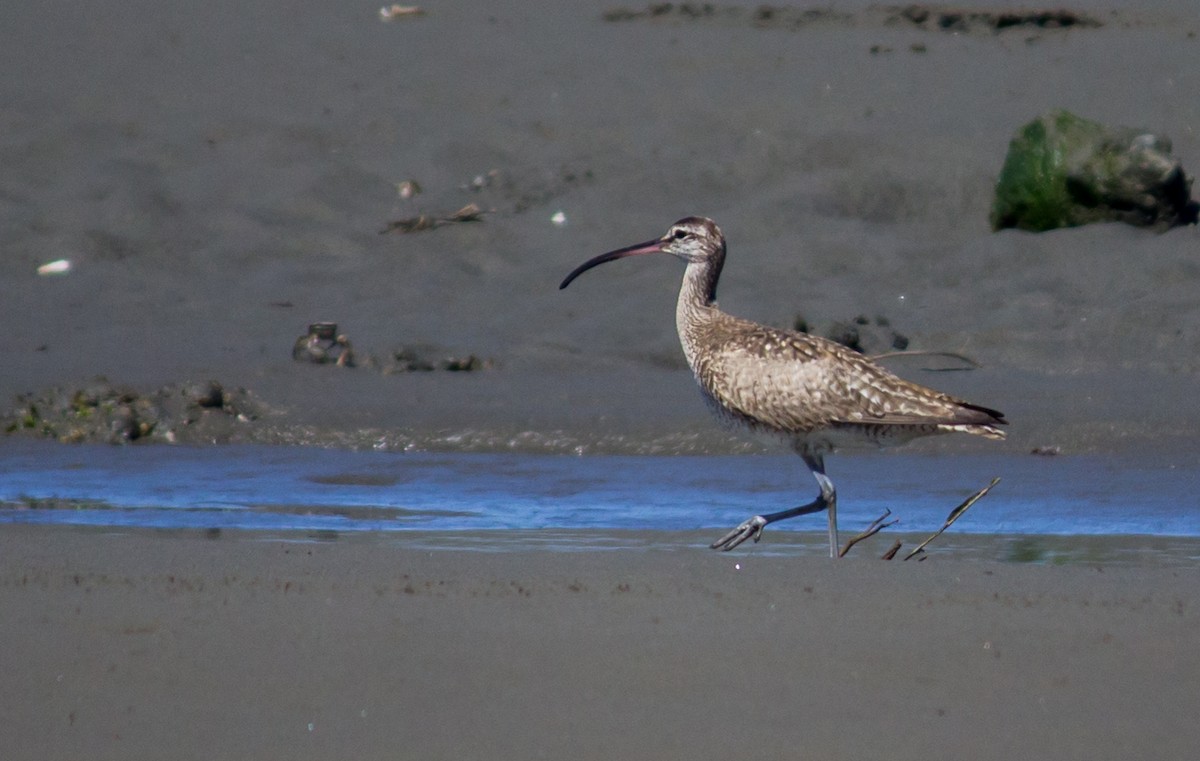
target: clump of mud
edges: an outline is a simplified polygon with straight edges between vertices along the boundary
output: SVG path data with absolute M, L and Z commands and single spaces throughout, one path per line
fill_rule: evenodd
M 385 375 L 413 372 L 447 371 L 452 372 L 470 372 L 491 369 L 495 366 L 494 360 L 481 358 L 473 354 L 462 356 L 438 355 L 436 347 L 420 346 L 409 346 L 392 351 L 387 361 L 381 363 L 375 360 Z
M 226 389 L 217 381 L 188 382 L 164 386 L 150 393 L 143 393 L 99 378 L 92 383 L 78 388 L 53 388 L 43 392 L 19 395 L 10 410 L 0 416 L 0 429 L 6 433 L 54 438 L 64 442 L 104 442 L 118 444 L 151 442 L 190 443 L 226 441 L 266 413 L 266 406 L 244 389 Z
M 296 339 L 292 351 L 292 357 L 295 361 L 317 364 L 331 364 L 346 368 L 363 367 L 379 371 L 386 375 L 413 372 L 448 371 L 453 372 L 470 372 L 493 369 L 497 364 L 492 360 L 481 358 L 473 354 L 456 356 L 444 353 L 439 347 L 428 345 L 405 346 L 391 351 L 382 359 L 370 352 L 356 353 L 347 334 L 339 333 L 337 323 L 327 322 L 310 323 L 308 333 Z

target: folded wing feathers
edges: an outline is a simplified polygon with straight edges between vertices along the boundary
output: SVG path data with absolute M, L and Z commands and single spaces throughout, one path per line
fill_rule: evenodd
M 901 379 L 858 353 L 823 338 L 754 326 L 758 329 L 744 332 L 711 362 L 710 372 L 700 380 L 710 394 L 734 410 L 787 430 L 801 430 L 840 424 L 932 426 L 945 430 L 979 434 L 992 438 L 1003 438 L 1005 433 L 996 426 L 1008 424 L 1001 413 Z

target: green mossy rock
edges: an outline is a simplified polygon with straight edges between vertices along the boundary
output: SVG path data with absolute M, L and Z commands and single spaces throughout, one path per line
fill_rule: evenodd
M 1117 221 L 1160 229 L 1196 223 L 1198 206 L 1190 197 L 1191 180 L 1172 156 L 1170 140 L 1138 130 L 1108 127 L 1061 110 L 1046 114 L 1022 127 L 1011 143 L 998 181 L 990 219 L 993 230 L 1015 227 L 1034 232 L 1098 222 Z

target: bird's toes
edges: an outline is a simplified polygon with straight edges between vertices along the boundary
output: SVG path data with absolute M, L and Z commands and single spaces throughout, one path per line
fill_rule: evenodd
M 760 539 L 766 523 L 762 516 L 755 516 L 741 524 L 710 545 L 710 548 L 722 551 L 729 551 L 739 546 L 747 540 L 752 539 L 757 543 Z
M 741 540 L 737 540 L 738 534 L 737 529 L 728 533 L 709 545 L 711 549 L 723 551 L 728 551 L 739 544 Z
M 728 551 L 735 548 L 745 541 L 747 537 L 740 527 L 731 531 L 710 545 L 710 548 L 722 551 Z

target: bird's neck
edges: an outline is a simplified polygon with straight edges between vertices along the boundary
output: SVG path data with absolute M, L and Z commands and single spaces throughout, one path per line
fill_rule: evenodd
M 690 366 L 695 370 L 695 348 L 704 324 L 717 313 L 716 296 L 716 289 L 723 263 L 724 250 L 718 256 L 703 262 L 690 262 L 686 268 L 677 304 L 676 321 L 677 329 L 685 355 Z
M 706 307 L 714 305 L 716 301 L 716 291 L 724 260 L 724 249 L 722 248 L 716 255 L 701 262 L 689 262 L 686 268 L 679 298 L 681 305 L 685 303 L 699 307 Z

